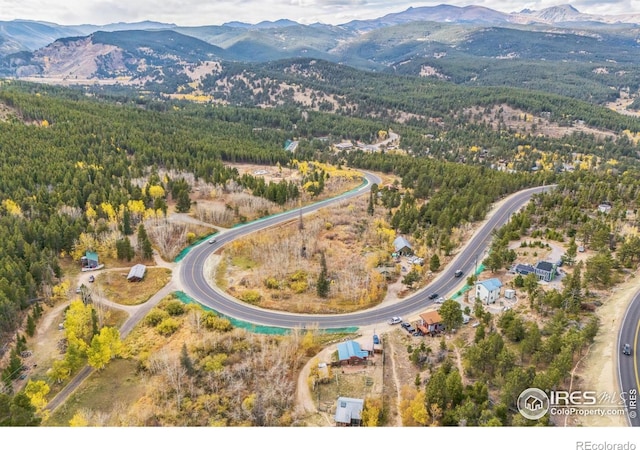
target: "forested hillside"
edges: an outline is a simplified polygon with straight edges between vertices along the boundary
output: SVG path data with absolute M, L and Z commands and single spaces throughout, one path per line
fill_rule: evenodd
M 287 165 L 292 156 L 282 149 L 286 139 L 299 138 L 301 143 L 296 158 L 345 162 L 353 166 L 395 173 L 403 177 L 403 184 L 414 189 L 416 198 L 432 200 L 419 208 L 406 197 L 393 221 L 405 233 L 435 225 L 442 233 L 461 222 L 481 219 L 492 201 L 521 187 L 553 180 L 559 163 L 574 161 L 576 153 L 597 155 L 591 165 L 619 170 L 636 164 L 636 143 L 621 134 L 622 130 L 640 131 L 639 121 L 590 105 L 553 96 L 512 90 L 466 89 L 440 83 L 357 72 L 347 68 L 308 61 L 274 63 L 255 73 L 253 80 L 268 78 L 269 74 L 287 72 L 291 82 L 346 99 L 342 110 L 301 112 L 295 103 L 276 108 L 206 106 L 183 102 L 164 102 L 112 95 L 86 96 L 79 91 L 4 81 L 0 94 L 4 119 L 0 124 L 2 227 L 3 260 L 0 266 L 1 330 L 13 331 L 30 300 L 44 296 L 61 276 L 57 257 L 73 252 L 75 240 L 84 232 L 102 233 L 110 226 L 91 230 L 88 212 L 121 229 L 124 212 L 131 209 L 132 202 L 142 202 L 145 210 L 166 212 L 166 196 L 172 195 L 165 181 L 151 175 L 159 168 L 187 173 L 211 183 L 223 184 L 231 180 L 250 188 L 256 184 L 224 163 L 245 162 Z M 603 140 L 583 133 L 556 138 L 522 134 L 504 127 L 493 127 L 487 114 L 475 122 L 470 107 L 488 107 L 507 103 L 533 114 L 548 111 L 553 121 L 568 116 L 618 133 L 619 138 Z M 414 155 L 431 156 L 417 163 L 411 156 L 376 154 L 327 152 L 326 136 L 330 143 L 345 139 L 373 142 L 378 130 L 392 127 L 402 136 L 402 147 Z M 490 170 L 498 158 L 510 159 L 520 174 Z M 153 197 L 145 185 L 164 184 L 165 198 Z M 413 119 L 394 123 L 394 117 L 411 112 Z M 529 168 L 537 163 L 546 170 L 528 176 Z M 489 149 L 485 158 L 478 158 L 480 148 Z

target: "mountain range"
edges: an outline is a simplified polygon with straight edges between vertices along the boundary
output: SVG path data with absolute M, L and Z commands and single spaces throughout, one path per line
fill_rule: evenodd
M 338 25 L 316 24 L 304 25 L 286 19 L 255 24 L 231 22 L 220 25 L 188 27 L 156 22 L 119 23 L 102 26 L 89 25 L 65 26 L 49 23 L 18 20 L 0 23 L 0 76 L 82 84 L 99 82 L 153 86 L 166 93 L 190 90 L 207 75 L 222 71 L 231 64 L 261 64 L 272 61 L 296 58 L 319 59 L 364 70 L 443 79 L 459 84 L 482 85 L 515 85 L 572 95 L 574 91 L 588 89 L 595 102 L 605 101 L 612 86 L 635 91 L 640 83 L 636 62 L 640 60 L 640 14 L 601 16 L 584 14 L 568 4 L 535 11 L 527 10 L 505 13 L 479 6 L 458 7 L 445 4 L 432 7 L 417 7 L 369 20 L 357 20 Z

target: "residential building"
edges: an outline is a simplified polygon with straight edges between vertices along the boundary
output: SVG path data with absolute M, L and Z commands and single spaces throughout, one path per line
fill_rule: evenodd
M 337 426 L 360 426 L 362 422 L 362 412 L 364 408 L 364 399 L 359 399 L 347 397 L 339 397 L 336 404 L 336 410 L 334 418 Z
M 535 269 L 533 266 L 526 264 L 517 264 L 514 269 L 515 272 L 521 275 L 525 276 L 529 274 L 530 273 L 535 273 Z
M 398 236 L 393 242 L 395 253 L 402 256 L 407 256 L 413 254 L 413 250 L 411 245 L 406 238 L 402 236 Z
M 99 264 L 98 255 L 96 252 L 86 251 L 85 256 L 81 257 L 81 264 L 83 269 L 94 269 L 98 268 Z
M 442 322 L 442 318 L 438 312 L 434 310 L 420 314 L 419 319 L 417 323 L 417 329 L 424 333 L 425 335 L 428 334 L 432 336 L 444 330 L 444 326 Z
M 487 304 L 491 304 L 495 303 L 500 296 L 500 291 L 502 284 L 498 278 L 492 278 L 476 283 L 476 298 L 479 298 L 483 303 Z
M 556 265 L 546 261 L 539 261 L 535 267 L 535 273 L 538 279 L 544 281 L 550 282 L 555 278 L 556 272 Z
M 338 356 L 340 364 L 357 364 L 366 361 L 370 353 L 366 350 L 362 350 L 360 344 L 357 342 L 351 340 L 338 344 Z
M 349 142 L 340 142 L 342 143 L 335 144 L 334 148 L 335 147 L 338 150 L 348 150 L 353 148 L 353 143 Z

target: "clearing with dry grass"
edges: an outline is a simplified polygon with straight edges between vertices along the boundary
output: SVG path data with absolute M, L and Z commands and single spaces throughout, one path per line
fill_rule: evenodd
M 103 272 L 96 277 L 95 288 L 96 292 L 100 292 L 111 301 L 123 305 L 138 305 L 144 303 L 167 283 L 171 277 L 171 269 L 160 267 L 151 267 L 146 270 L 145 277 L 140 282 L 131 282 L 127 280 L 129 269 L 120 269 Z

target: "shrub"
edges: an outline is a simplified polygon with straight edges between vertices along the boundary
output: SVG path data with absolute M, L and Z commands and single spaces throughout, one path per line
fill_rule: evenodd
M 214 355 L 209 355 L 202 359 L 202 363 L 203 369 L 208 372 L 220 372 L 224 369 L 224 365 L 229 356 L 223 353 L 219 353 Z
M 294 281 L 296 282 L 292 282 L 290 286 L 293 291 L 297 294 L 300 294 L 304 292 L 308 289 L 308 283 L 305 281 Z
M 265 286 L 269 289 L 278 289 L 280 288 L 280 284 L 276 278 L 274 277 L 269 277 L 264 280 L 264 282 Z
M 159 333 L 164 336 L 169 336 L 175 332 L 180 326 L 180 322 L 172 317 L 165 318 L 160 324 L 158 324 L 156 328 Z
M 164 308 L 167 313 L 172 316 L 176 316 L 184 314 L 185 311 L 184 304 L 180 301 L 176 299 L 168 302 Z
M 158 308 L 154 308 L 150 310 L 145 319 L 145 322 L 150 326 L 155 327 L 164 320 L 169 317 L 167 312 Z
M 254 290 L 249 290 L 242 293 L 240 299 L 248 303 L 253 304 L 258 303 L 261 298 L 261 296 L 259 292 Z
M 206 312 L 203 318 L 203 323 L 206 329 L 221 331 L 223 332 L 230 331 L 233 327 L 229 319 L 219 317 L 215 313 L 211 312 Z
M 306 271 L 302 270 L 298 270 L 289 277 L 290 281 L 294 282 L 295 281 L 306 281 L 308 277 L 308 275 Z

